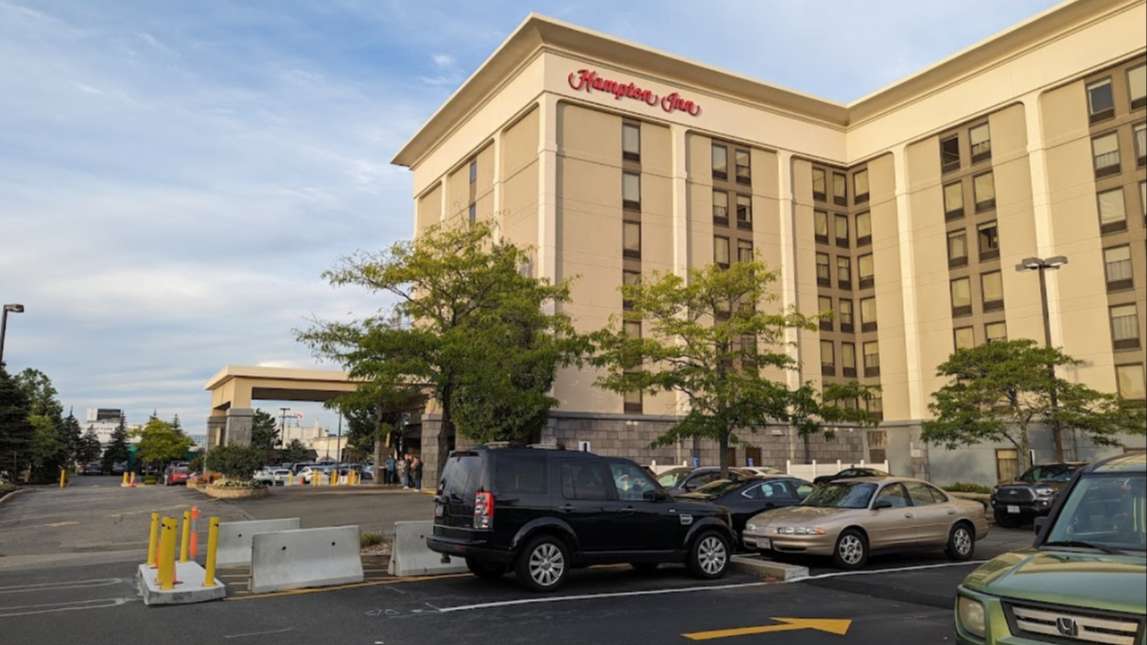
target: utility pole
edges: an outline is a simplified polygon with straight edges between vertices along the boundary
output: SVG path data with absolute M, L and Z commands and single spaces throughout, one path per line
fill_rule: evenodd
M 280 439 L 281 443 L 286 444 L 285 438 L 286 436 L 286 417 L 291 408 L 287 407 L 281 407 L 280 435 Z
M 1030 257 L 1024 259 L 1016 266 L 1016 270 L 1021 272 L 1034 270 L 1038 271 L 1045 338 L 1045 348 L 1052 348 L 1050 317 L 1045 272 L 1049 270 L 1057 270 L 1068 263 L 1066 256 L 1055 256 L 1047 258 Z M 1051 381 L 1050 402 L 1052 413 L 1052 428 L 1056 461 L 1064 462 L 1064 454 L 1061 429 L 1058 414 L 1058 404 L 1055 368 L 1054 364 L 1048 364 L 1048 370 Z M 1074 444 L 1073 446 L 1073 459 L 1077 458 Z
M 25 309 L 22 304 L 4 304 L 0 316 L 0 368 L 4 367 L 3 355 L 6 332 L 7 318 L 9 313 L 23 313 Z

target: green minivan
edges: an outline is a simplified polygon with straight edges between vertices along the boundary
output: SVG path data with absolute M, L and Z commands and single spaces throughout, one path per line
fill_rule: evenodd
M 1079 470 L 1046 519 L 1036 520 L 1037 537 L 1031 548 L 1003 554 L 987 562 L 968 575 L 958 589 L 955 611 L 957 642 L 967 644 L 1103 643 L 1108 644 L 1147 645 L 1147 460 L 1141 451 L 1112 458 Z

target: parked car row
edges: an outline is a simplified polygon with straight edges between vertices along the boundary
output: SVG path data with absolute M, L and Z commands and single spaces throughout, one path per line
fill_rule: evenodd
M 818 486 L 793 476 L 732 469 L 724 479 L 717 468 L 667 471 L 656 477 L 630 460 L 569 451 L 518 447 L 482 447 L 450 454 L 435 497 L 435 521 L 428 545 L 434 552 L 463 557 L 474 575 L 493 579 L 513 570 L 521 584 L 538 591 L 552 591 L 564 583 L 570 569 L 595 564 L 624 562 L 643 572 L 669 562 L 683 563 L 699 578 L 723 577 L 736 549 L 831 556 L 842 569 L 861 568 L 872 551 L 929 547 L 945 550 L 953 560 L 965 560 L 973 556 L 976 541 L 989 532 L 982 504 L 955 499 L 924 481 L 885 475 L 837 480 Z

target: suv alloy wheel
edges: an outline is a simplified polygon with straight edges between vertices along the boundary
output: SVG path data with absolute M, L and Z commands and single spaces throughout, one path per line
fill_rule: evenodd
M 699 536 L 694 542 L 691 549 L 688 563 L 691 572 L 697 577 L 711 579 L 722 577 L 728 569 L 730 553 L 728 540 L 718 532 L 710 531 Z
M 568 576 L 570 561 L 568 549 L 560 539 L 549 535 L 542 535 L 530 541 L 520 553 L 516 565 L 516 574 L 519 581 L 532 590 L 546 592 L 553 591 L 560 587 Z

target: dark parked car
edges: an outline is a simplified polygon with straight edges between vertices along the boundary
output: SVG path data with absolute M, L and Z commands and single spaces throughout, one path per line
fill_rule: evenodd
M 83 475 L 102 475 L 102 464 L 98 462 L 86 463 L 81 467 L 80 472 Z
M 657 477 L 657 482 L 673 496 L 693 491 L 721 478 L 719 467 L 710 466 L 693 469 L 685 467 L 675 468 L 664 472 Z M 737 480 L 755 477 L 757 473 L 746 469 L 736 468 L 729 468 L 729 478 Z
M 699 488 L 692 492 L 679 494 L 675 499 L 693 499 L 712 502 L 728 509 L 731 513 L 735 533 L 740 538 L 748 519 L 758 514 L 772 509 L 798 505 L 813 489 L 813 485 L 806 481 L 790 476 L 769 476 L 746 479 L 720 479 Z
M 1031 467 L 1014 481 L 1001 483 L 994 488 L 991 495 L 991 504 L 996 523 L 1003 527 L 1014 527 L 1037 516 L 1047 515 L 1060 491 L 1067 486 L 1076 471 L 1085 464 L 1079 463 L 1058 463 Z
M 567 578 L 571 568 L 606 563 L 630 563 L 639 570 L 648 572 L 664 562 L 684 562 L 697 577 L 709 579 L 724 576 L 729 564 L 734 539 L 729 511 L 708 502 L 672 499 L 640 466 L 627 459 L 602 457 L 586 452 L 514 447 L 482 447 L 450 454 L 437 490 L 433 533 L 426 541 L 433 552 L 464 557 L 471 572 L 482 578 L 498 578 L 511 569 L 523 585 L 537 591 L 555 591 Z
M 825 475 L 819 476 L 814 479 L 815 484 L 823 484 L 838 480 L 859 478 L 876 477 L 889 477 L 890 474 L 879 469 L 868 467 L 850 467 L 844 469 L 833 475 Z

